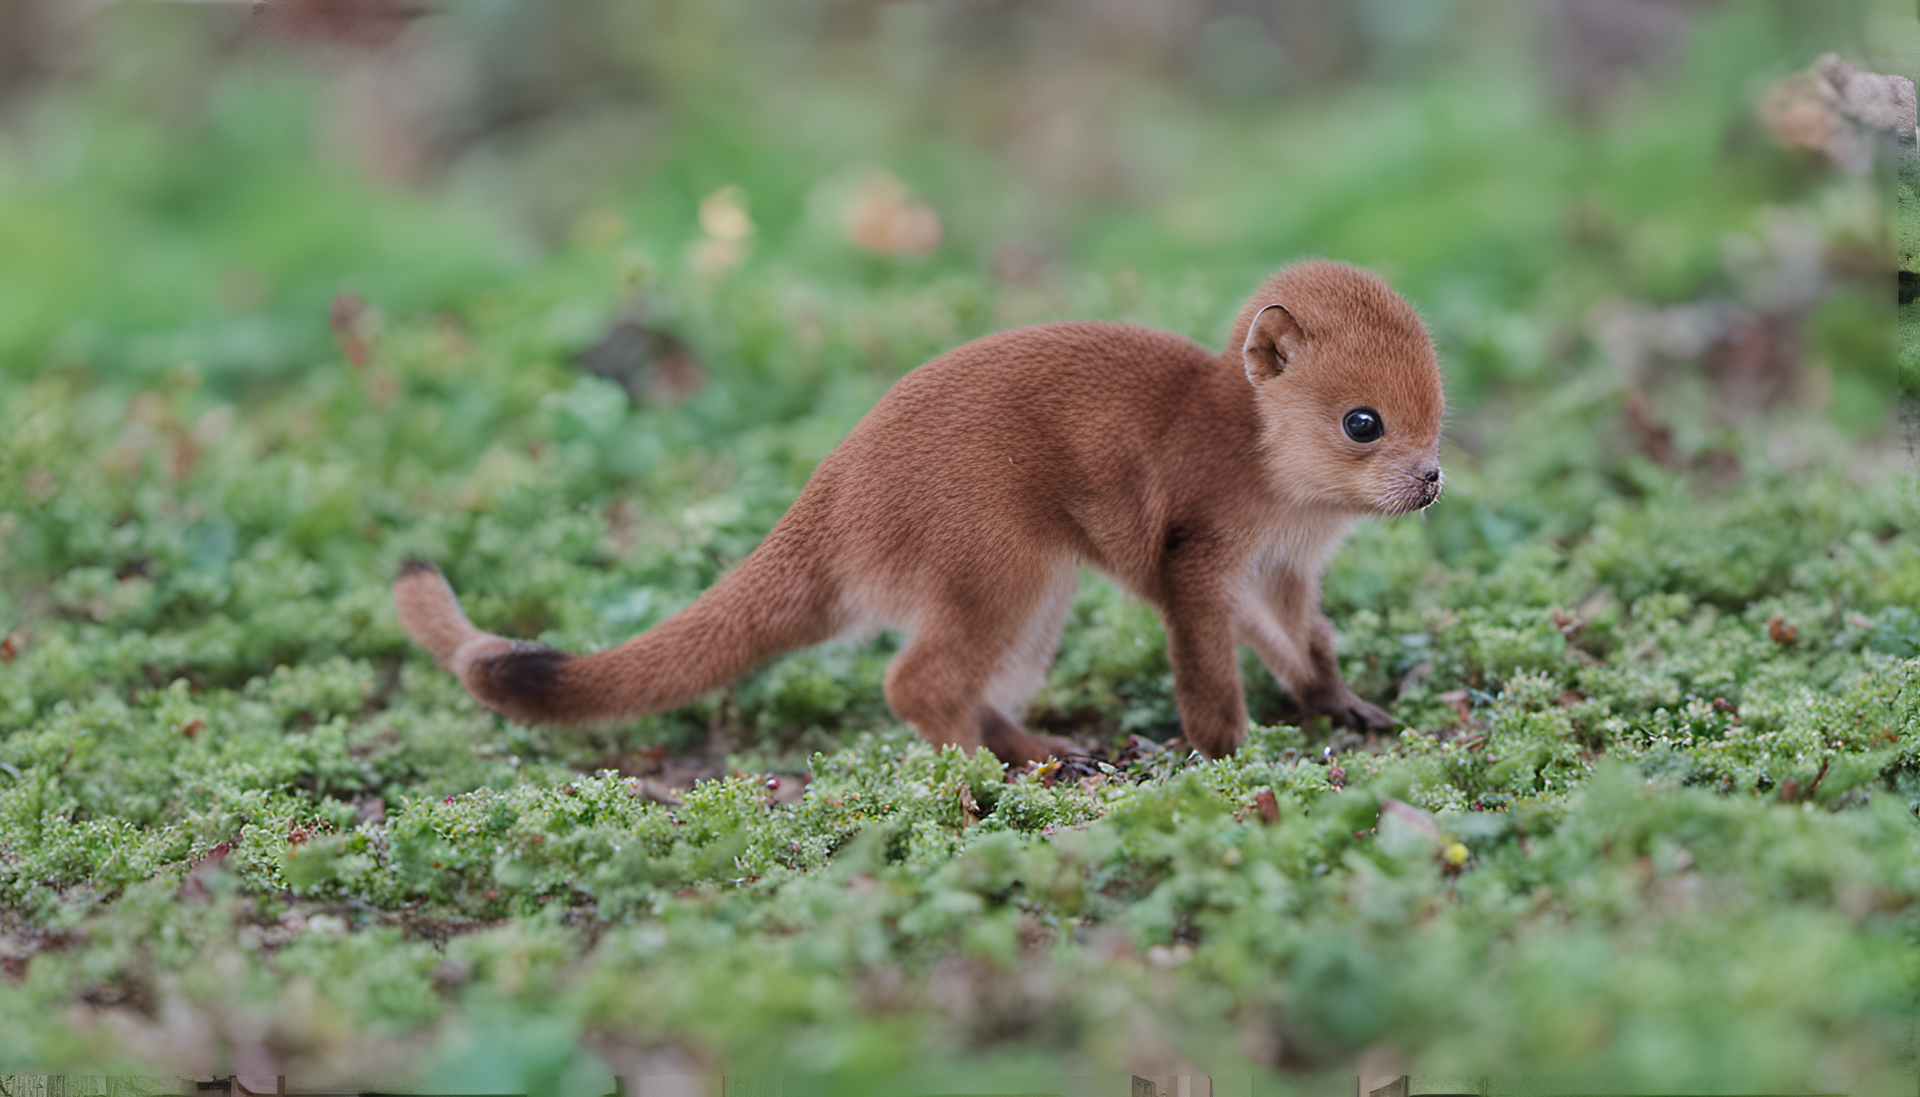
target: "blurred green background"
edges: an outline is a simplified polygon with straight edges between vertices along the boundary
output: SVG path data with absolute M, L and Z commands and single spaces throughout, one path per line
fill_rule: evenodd
M 1771 85 L 1830 48 L 1892 72 L 1910 20 L 1891 3 L 1364 3 L 997 5 L 992 3 L 558 4 L 462 3 L 426 16 L 396 3 L 130 4 L 95 19 L 11 0 L 10 50 L 42 64 L 12 63 L 0 357 L 15 380 L 63 363 L 146 382 L 190 359 L 222 394 L 284 382 L 330 357 L 326 304 L 347 288 L 396 318 L 467 307 L 485 290 L 571 276 L 577 342 L 638 293 L 721 368 L 741 359 L 774 378 L 804 373 L 793 346 L 730 346 L 685 311 L 704 197 L 733 186 L 750 221 L 737 262 L 716 264 L 712 293 L 906 294 L 939 289 L 952 300 L 920 344 L 875 367 L 897 372 L 956 337 L 1023 320 L 1069 315 L 1129 316 L 1213 339 L 1245 287 L 1288 257 L 1320 253 L 1371 266 L 1394 280 L 1432 319 L 1463 411 L 1507 391 L 1556 383 L 1594 356 L 1595 305 L 1734 301 L 1788 327 L 1789 356 L 1827 376 L 1799 399 L 1824 404 L 1854 433 L 1879 425 L 1868 396 L 1884 396 L 1886 251 L 1890 170 L 1851 186 L 1819 152 L 1786 149 L 1755 107 Z M 936 246 L 880 257 L 848 240 L 847 211 L 883 174 L 932 207 Z
M 85 4 L 0 0 L 0 963 L 0 1066 L 322 1073 L 369 1061 L 458 1085 L 599 1092 L 607 1073 L 837 1071 L 846 1092 L 911 1069 L 1232 1074 L 1261 1092 L 1369 1071 L 1602 1071 L 1626 1086 L 1890 1087 L 1910 1069 L 1920 582 L 1910 479 L 1920 356 L 1914 141 L 1881 74 L 1914 71 L 1920 23 L 1896 0 L 1045 0 L 451 3 L 429 10 L 387 0 Z M 1318 254 L 1385 275 L 1431 324 L 1450 392 L 1447 499 L 1424 516 L 1359 529 L 1326 585 L 1348 679 L 1408 725 L 1401 739 L 1365 743 L 1309 720 L 1249 661 L 1256 737 L 1242 760 L 1208 768 L 1151 751 L 1178 728 L 1156 617 L 1089 578 L 1033 721 L 1108 749 L 1115 771 L 1077 784 L 924 751 L 887 715 L 878 682 L 894 640 L 792 655 L 689 709 L 592 732 L 516 728 L 478 710 L 397 631 L 385 585 L 407 555 L 441 561 L 481 627 L 579 649 L 615 643 L 683 605 L 757 543 L 828 451 L 902 372 L 973 336 L 1066 317 L 1146 322 L 1217 346 L 1244 295 L 1278 265 Z M 1460 842 L 1472 867 L 1436 860 L 1421 824 Z M 1412 803 L 1413 836 L 1382 820 L 1387 797 Z

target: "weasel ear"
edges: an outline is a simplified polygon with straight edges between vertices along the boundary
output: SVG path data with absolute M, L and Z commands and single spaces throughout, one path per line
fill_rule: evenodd
M 1250 327 L 1242 349 L 1244 366 L 1249 380 L 1257 385 L 1282 373 L 1304 340 L 1304 331 L 1293 316 L 1282 304 L 1274 303 L 1265 306 L 1257 313 Z

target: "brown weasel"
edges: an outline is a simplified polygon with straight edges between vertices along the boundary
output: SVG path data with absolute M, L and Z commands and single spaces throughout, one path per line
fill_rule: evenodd
M 930 743 L 987 748 L 1008 763 L 1045 758 L 1053 744 L 1019 727 L 1057 649 L 1081 565 L 1102 571 L 1163 615 L 1183 735 L 1209 758 L 1233 752 L 1249 725 L 1235 643 L 1249 644 L 1300 704 L 1357 730 L 1388 730 L 1391 716 L 1352 693 L 1338 670 L 1332 631 L 1319 606 L 1319 577 L 1333 550 L 1358 516 L 1403 514 L 1430 505 L 1442 491 L 1438 454 L 1444 399 L 1434 345 L 1414 310 L 1377 277 L 1345 264 L 1313 260 L 1277 272 L 1241 309 L 1227 350 L 1217 355 L 1171 333 L 1123 324 L 1066 322 L 1006 331 L 955 348 L 905 375 L 824 461 L 764 543 L 691 605 L 623 645 L 585 657 L 482 633 L 467 621 L 437 568 L 417 561 L 403 568 L 393 591 L 401 623 L 485 705 L 518 722 L 584 724 L 684 706 L 774 655 L 837 637 L 898 628 L 909 638 L 884 677 L 888 705 Z

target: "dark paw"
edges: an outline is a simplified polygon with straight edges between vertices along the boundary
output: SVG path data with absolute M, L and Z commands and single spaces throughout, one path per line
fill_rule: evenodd
M 1019 767 L 1031 762 L 1043 763 L 1050 758 L 1064 758 L 1081 752 L 1076 744 L 1052 736 L 1036 735 L 1016 726 L 997 713 L 990 712 L 981 718 L 982 744 L 1002 762 L 1010 766 Z
M 1228 757 L 1236 752 L 1244 739 L 1244 735 L 1208 735 L 1202 734 L 1176 741 L 1183 742 L 1184 748 L 1196 751 L 1205 759 L 1212 761 Z
M 1388 732 L 1395 727 L 1396 721 L 1387 711 L 1350 694 L 1343 702 L 1330 706 L 1327 714 L 1334 725 L 1362 732 Z

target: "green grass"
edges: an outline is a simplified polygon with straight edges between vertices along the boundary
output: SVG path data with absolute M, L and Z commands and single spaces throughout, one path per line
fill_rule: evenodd
M 1661 399 L 1694 465 L 1662 469 L 1622 427 L 1622 384 L 1584 335 L 1588 309 L 1607 297 L 1670 303 L 1733 293 L 1725 239 L 1800 214 L 1840 240 L 1875 196 L 1759 141 L 1745 96 L 1775 65 L 1762 6 L 1717 15 L 1665 94 L 1577 127 L 1540 105 L 1528 79 L 1496 66 L 1446 67 L 1392 91 L 1361 88 L 1254 109 L 1162 102 L 1143 147 L 1176 132 L 1186 153 L 1156 196 L 1083 203 L 1049 224 L 1061 256 L 1036 286 L 996 281 L 988 257 L 1031 195 L 984 146 L 901 130 L 844 140 L 896 168 L 949 216 L 949 243 L 924 260 L 879 260 L 851 249 L 807 197 L 847 150 L 808 144 L 850 109 L 830 88 L 744 105 L 721 127 L 696 103 L 669 116 L 644 168 L 605 180 L 557 239 L 531 240 L 497 199 L 388 191 L 313 153 L 313 89 L 257 67 L 216 73 L 185 121 L 139 107 L 139 69 L 40 106 L 0 167 L 0 620 L 18 650 L 0 669 L 0 1067 L 212 1071 L 237 1062 L 318 1074 L 378 1062 L 484 1088 L 594 1090 L 601 1071 L 834 1072 L 848 1091 L 920 1070 L 1209 1072 L 1297 1086 L 1385 1045 L 1416 1073 L 1587 1073 L 1634 1086 L 1878 1087 L 1910 1069 L 1920 880 L 1920 559 L 1910 479 L 1887 469 L 1882 420 L 1835 407 L 1722 427 L 1697 372 Z M 1210 765 L 1163 751 L 1076 781 L 927 749 L 887 714 L 879 684 L 893 640 L 790 655 L 691 708 L 592 733 L 514 727 L 480 710 L 397 629 L 386 586 L 404 557 L 439 560 L 481 627 L 578 649 L 615 643 L 687 603 L 763 537 L 821 459 L 899 373 L 959 341 L 1018 322 L 1068 316 L 1148 321 L 1217 343 L 1245 291 L 1279 262 L 1310 252 L 1368 263 L 1394 277 L 1434 325 L 1456 405 L 1445 499 L 1428 515 L 1360 527 L 1333 564 L 1325 591 L 1349 681 L 1408 725 L 1373 745 L 1294 725 L 1278 687 L 1250 673 L 1257 728 L 1240 756 Z M 1109 736 L 1173 734 L 1170 673 L 1154 613 L 1088 578 L 1035 718 Z M 677 408 L 639 404 L 571 363 L 613 316 L 638 306 L 702 357 L 707 388 Z M 686 263 L 698 198 L 727 182 L 746 186 L 758 228 L 743 267 L 703 280 Z M 1884 364 L 1886 311 L 1844 284 L 1826 303 L 1815 342 L 1836 380 Z M 735 771 L 663 807 L 610 766 L 711 739 Z M 362 367 L 333 348 L 326 308 L 346 288 L 379 311 Z M 767 774 L 806 774 L 805 798 L 773 804 Z

